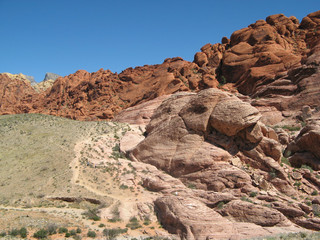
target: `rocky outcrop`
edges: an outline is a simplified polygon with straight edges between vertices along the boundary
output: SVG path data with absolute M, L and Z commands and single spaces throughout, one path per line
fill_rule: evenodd
M 1 114 L 5 114 L 28 113 L 32 108 L 33 96 L 37 95 L 36 91 L 31 87 L 30 82 L 24 79 L 16 78 L 15 77 L 11 78 L 6 74 L 0 74 L 0 110 Z
M 53 73 L 48 73 L 50 72 L 46 73 L 45 77 L 43 81 L 53 80 L 54 82 L 58 77 L 62 77 L 60 75 Z
M 284 215 L 277 210 L 262 206 L 256 205 L 252 203 L 244 201 L 238 200 L 234 200 L 225 205 L 221 211 L 220 211 L 222 215 L 226 216 L 230 216 L 238 221 L 242 221 L 254 223 L 261 226 L 290 225 L 289 221 L 288 221 Z
M 217 221 L 200 217 L 199 211 L 211 212 L 205 216 L 215 217 L 217 212 L 228 219 L 233 225 L 232 229 L 222 233 L 230 237 L 237 232 L 238 222 L 245 222 L 254 229 L 260 226 L 274 229 L 276 227 L 291 227 L 295 224 L 312 229 L 317 229 L 317 218 L 310 221 L 308 217 L 318 213 L 309 206 L 308 198 L 311 194 L 316 195 L 320 185 L 316 172 L 305 169 L 298 170 L 280 162 L 283 148 L 290 140 L 284 130 L 274 129 L 266 126 L 260 122 L 261 115 L 255 108 L 231 94 L 215 89 L 206 89 L 197 94 L 191 93 L 176 93 L 167 98 L 154 112 L 149 123 L 146 128 L 146 138 L 139 143 L 136 147 L 127 152 L 133 161 L 150 164 L 162 170 L 181 181 L 176 183 L 173 179 L 160 178 L 144 179 L 143 186 L 152 191 L 160 192 L 166 196 L 156 199 L 155 204 L 159 219 L 169 232 L 179 234 L 182 239 L 204 239 L 219 233 Z M 297 139 L 305 134 L 307 130 L 302 130 Z M 189 202 L 194 208 L 186 209 Z M 301 203 L 297 198 L 304 199 Z M 230 223 L 224 222 L 225 227 Z M 185 188 L 180 184 L 184 182 Z
M 163 64 L 155 65 L 147 65 L 142 67 L 128 68 L 119 74 L 106 70 L 102 69 L 94 73 L 89 73 L 83 70 L 77 72 L 68 76 L 57 78 L 51 87 L 52 80 L 45 81 L 37 85 L 38 94 L 34 94 L 32 98 L 33 100 L 29 112 L 38 112 L 46 114 L 57 115 L 80 120 L 103 120 L 113 118 L 115 114 L 122 110 L 153 99 L 180 91 L 197 91 L 204 88 L 211 87 L 218 84 L 215 78 L 208 74 L 204 78 L 199 68 L 196 64 L 185 61 L 181 58 L 166 59 Z M 41 92 L 47 88 L 46 92 Z
M 200 52 L 195 55 L 194 61 L 200 67 L 216 72 L 216 77 L 221 84 L 226 83 L 234 83 L 240 93 L 251 96 L 253 105 L 259 109 L 263 116 L 262 119 L 264 123 L 273 125 L 285 120 L 282 113 L 288 110 L 300 111 L 305 104 L 315 109 L 319 104 L 319 88 L 317 79 L 319 78 L 319 40 L 320 32 L 319 28 L 320 10 L 310 14 L 302 20 L 301 25 L 295 17 L 287 17 L 282 14 L 278 14 L 267 17 L 266 20 L 259 20 L 246 28 L 236 31 L 232 35 L 228 42 L 225 37 L 221 44 L 208 44 L 202 47 Z
M 159 197 L 155 202 L 155 206 L 158 213 L 158 217 L 162 223 L 170 233 L 178 234 L 181 239 L 187 239 L 191 240 L 195 239 L 199 240 L 214 239 L 246 239 L 254 237 L 264 236 L 281 232 L 285 232 L 294 230 L 294 227 L 272 228 L 267 229 L 252 223 L 233 222 L 223 217 L 218 213 L 201 202 L 193 198 L 188 197 L 170 196 Z M 266 223 L 270 223 L 274 224 L 287 221 L 281 213 L 267 209 L 265 216 L 262 211 L 260 215 L 262 221 L 266 219 Z M 251 217 L 258 219 L 260 216 L 253 216 Z M 255 208 L 259 208 L 257 205 Z M 272 218 L 266 218 L 272 216 Z
M 319 147 L 320 143 L 320 120 L 316 121 L 314 120 L 301 130 L 299 134 L 288 146 L 286 150 L 286 155 L 293 155 L 289 159 L 292 165 L 296 167 L 300 167 L 305 164 L 311 166 L 315 170 L 320 170 L 320 151 Z
M 3 73 L 1 73 L 7 75 L 10 79 L 23 81 L 27 83 L 29 82 L 32 86 L 36 84 L 35 79 L 34 81 L 34 77 L 25 75 L 21 73 L 19 74 Z
M 147 138 L 136 147 L 131 153 L 131 157 L 136 160 L 151 164 L 169 173 L 173 176 L 181 178 L 184 182 L 193 181 L 200 188 L 217 191 L 221 191 L 227 188 L 241 188 L 251 185 L 251 178 L 246 172 L 232 165 L 232 160 L 239 157 L 249 163 L 248 158 L 252 159 L 252 166 L 268 171 L 274 170 L 279 172 L 279 177 L 286 179 L 285 173 L 281 170 L 278 163 L 281 157 L 281 149 L 277 142 L 264 136 L 258 123 L 260 116 L 258 111 L 251 106 L 232 95 L 216 89 L 207 89 L 196 94 L 177 94 L 164 101 L 154 114 L 147 128 Z

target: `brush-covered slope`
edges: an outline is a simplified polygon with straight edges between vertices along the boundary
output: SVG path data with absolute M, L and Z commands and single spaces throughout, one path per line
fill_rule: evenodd
M 144 138 L 140 129 L 126 124 L 107 122 L 82 122 L 59 117 L 37 114 L 18 114 L 12 115 L 0 116 L 0 234 L 4 231 L 8 233 L 13 229 L 27 228 L 30 236 L 41 228 L 46 230 L 59 227 L 65 227 L 70 230 L 79 228 L 83 231 L 77 236 L 86 237 L 88 231 L 95 231 L 99 239 L 106 237 L 102 232 L 103 227 L 118 229 L 132 236 L 152 236 L 156 234 L 169 234 L 161 229 L 153 210 L 153 202 L 160 194 L 147 191 L 141 185 L 142 177 L 155 176 L 175 181 L 168 176 L 150 165 L 130 162 L 120 150 L 120 142 L 127 134 L 129 138 L 121 143 L 122 148 L 130 148 L 130 144 L 140 141 Z M 60 239 L 64 237 L 64 233 L 56 233 L 50 239 Z

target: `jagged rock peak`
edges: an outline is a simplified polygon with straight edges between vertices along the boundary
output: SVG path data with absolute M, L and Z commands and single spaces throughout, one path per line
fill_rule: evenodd
M 62 77 L 60 75 L 53 73 L 47 72 L 43 81 L 51 80 L 55 80 L 59 77 Z

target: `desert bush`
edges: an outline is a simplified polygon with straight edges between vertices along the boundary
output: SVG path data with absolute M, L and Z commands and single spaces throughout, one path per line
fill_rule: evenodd
M 242 195 L 241 200 L 244 201 L 252 203 L 254 202 L 248 198 L 244 196 L 243 197 Z
M 15 236 L 19 235 L 19 233 L 20 233 L 18 229 L 13 229 L 9 231 L 8 234 L 8 235 Z
M 110 240 L 114 239 L 119 235 L 127 232 L 128 230 L 127 228 L 123 229 L 119 228 L 107 229 L 107 228 L 103 230 L 103 235 L 107 237 L 108 240 Z
M 119 188 L 125 190 L 123 189 L 128 189 L 128 186 L 123 184 L 121 184 Z
M 47 230 L 43 229 L 42 229 L 38 230 L 38 231 L 34 233 L 33 237 L 39 239 L 47 238 L 48 234 Z
M 217 207 L 218 209 L 222 209 L 225 203 L 222 201 L 218 203 Z
M 88 219 L 90 219 L 95 221 L 99 221 L 101 218 L 97 215 L 98 213 L 98 209 L 96 208 L 90 208 L 85 212 L 82 214 L 88 217 Z
M 282 157 L 281 159 L 281 163 L 291 166 L 291 164 L 287 158 L 286 157 Z
M 48 235 L 52 235 L 57 233 L 57 231 L 56 231 L 58 227 L 57 226 L 56 224 L 50 224 L 50 226 L 49 224 L 47 228 L 48 234 Z
M 22 227 L 19 231 L 19 233 L 22 238 L 26 238 L 28 233 L 26 228 L 24 227 Z
M 130 223 L 126 224 L 126 228 L 127 227 L 133 230 L 137 229 L 142 227 L 139 222 L 137 218 L 136 217 L 132 217 L 129 222 Z
M 300 168 L 307 169 L 312 173 L 313 171 L 312 167 L 311 167 L 307 165 L 304 164 L 300 166 L 302 167 Z
M 60 227 L 58 231 L 60 233 L 64 233 L 68 232 L 68 229 L 64 227 Z
M 147 217 L 145 217 L 144 220 L 143 225 L 147 225 L 145 226 L 150 225 L 151 222 L 149 218 Z
M 256 192 L 250 192 L 249 196 L 252 197 L 256 197 L 258 193 Z
M 87 236 L 91 238 L 95 238 L 96 236 L 96 232 L 94 231 L 88 231 Z
M 271 170 L 269 173 L 269 177 L 272 179 L 276 178 L 277 176 L 276 170 L 272 169 Z

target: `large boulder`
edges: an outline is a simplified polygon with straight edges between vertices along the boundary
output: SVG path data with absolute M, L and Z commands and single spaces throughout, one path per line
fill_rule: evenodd
M 185 197 L 173 196 L 172 195 L 158 198 L 155 202 L 155 207 L 160 221 L 170 233 L 178 234 L 181 239 L 196 240 L 219 239 L 225 240 L 230 239 L 245 239 L 255 237 L 260 237 L 272 234 L 282 233 L 288 231 L 290 228 L 265 228 L 252 223 L 233 222 L 221 216 L 221 215 L 198 200 L 194 198 L 183 196 Z M 263 225 L 269 225 L 290 226 L 286 221 L 284 216 L 278 212 L 256 206 L 251 210 L 247 208 L 243 209 L 243 210 L 247 209 L 251 217 Z M 241 212 L 244 217 L 246 212 Z M 253 216 L 258 212 L 259 216 Z M 298 229 L 291 228 L 292 231 Z M 265 210 L 266 215 L 265 216 L 263 210 Z M 265 224 L 262 223 L 265 219 Z
M 277 225 L 281 226 L 291 225 L 287 219 L 283 214 L 276 210 L 267 207 L 256 205 L 252 203 L 246 201 L 238 200 L 234 200 L 226 204 L 220 212 L 224 215 L 230 216 L 238 221 L 242 221 L 254 223 L 261 226 L 273 226 Z
M 290 157 L 290 162 L 294 165 L 292 166 L 301 167 L 301 165 L 306 164 L 310 166 L 315 170 L 320 170 L 320 151 L 319 147 L 320 143 L 320 120 L 310 122 L 307 126 L 302 129 L 298 135 L 288 146 L 286 150 L 288 154 L 294 155 Z
M 185 184 L 194 185 L 198 188 L 220 192 L 229 189 L 250 189 L 252 182 L 250 175 L 239 166 L 232 165 L 237 155 L 243 162 L 266 171 L 277 171 L 280 178 L 287 180 L 285 174 L 281 169 L 279 163 L 281 156 L 281 146 L 278 142 L 263 135 L 259 122 L 260 115 L 256 109 L 233 95 L 217 89 L 208 89 L 195 94 L 175 94 L 163 102 L 155 112 L 146 128 L 146 138 L 131 151 L 130 156 L 133 160 L 151 164 L 173 176 L 180 178 Z

